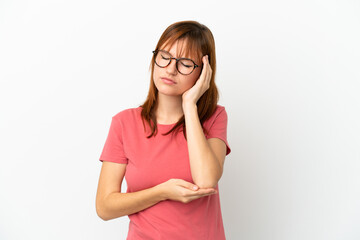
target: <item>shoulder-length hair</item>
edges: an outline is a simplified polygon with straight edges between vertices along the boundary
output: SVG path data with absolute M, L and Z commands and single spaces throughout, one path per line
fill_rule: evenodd
M 216 63 L 215 46 L 214 38 L 208 27 L 195 21 L 180 21 L 169 26 L 162 34 L 156 46 L 155 51 L 170 45 L 170 47 L 179 40 L 186 40 L 186 48 L 180 50 L 182 55 L 195 57 L 196 61 L 202 63 L 202 56 L 208 55 L 209 61 L 212 71 L 209 89 L 200 97 L 197 103 L 197 108 L 200 121 L 202 126 L 205 120 L 207 120 L 215 111 L 219 97 L 217 88 L 215 84 Z M 155 114 L 155 110 L 157 106 L 157 102 L 158 90 L 155 85 L 153 80 L 154 66 L 154 54 L 150 64 L 151 73 L 150 86 L 146 100 L 142 105 L 141 115 L 145 131 L 145 122 L 146 120 L 152 133 L 146 137 L 149 138 L 156 135 L 158 131 L 157 126 L 157 122 Z M 166 135 L 174 131 L 178 132 L 182 129 L 185 139 L 186 137 L 185 119 L 183 115 L 178 122 L 167 133 L 163 134 Z M 207 130 L 203 128 L 206 132 Z

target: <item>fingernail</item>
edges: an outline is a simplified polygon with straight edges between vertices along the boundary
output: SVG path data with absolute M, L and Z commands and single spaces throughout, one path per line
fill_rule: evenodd
M 193 188 L 194 190 L 198 190 L 196 189 L 199 187 L 195 186 Z

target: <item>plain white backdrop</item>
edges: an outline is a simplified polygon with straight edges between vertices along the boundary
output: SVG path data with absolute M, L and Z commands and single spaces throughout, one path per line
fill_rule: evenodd
M 208 26 L 215 36 L 218 67 L 216 81 L 220 91 L 220 104 L 226 107 L 228 115 L 228 140 L 233 152 L 226 158 L 224 174 L 220 182 L 220 196 L 227 240 L 360 240 L 360 59 L 360 2 L 356 0 L 246 1 L 88 1 L 81 0 L 51 1 L 46 0 L 20 1 L 1 0 L 0 5 L 0 192 L 0 240 L 34 239 L 42 240 L 79 239 L 125 239 L 128 227 L 128 217 L 105 221 L 96 216 L 95 197 L 101 165 L 99 159 L 109 128 L 112 116 L 126 108 L 139 106 L 146 98 L 150 77 L 149 66 L 153 50 L 161 34 L 169 24 L 182 20 L 196 20 Z

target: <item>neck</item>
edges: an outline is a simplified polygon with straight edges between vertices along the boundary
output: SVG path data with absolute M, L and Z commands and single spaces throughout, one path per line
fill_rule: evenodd
M 160 124 L 171 124 L 175 123 L 183 116 L 182 101 L 182 96 L 171 96 L 160 94 L 159 92 L 157 101 L 158 101 L 157 107 L 155 111 L 156 115 L 157 121 Z

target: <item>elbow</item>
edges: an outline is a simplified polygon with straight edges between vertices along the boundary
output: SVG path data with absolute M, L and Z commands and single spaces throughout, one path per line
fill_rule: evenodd
M 216 174 L 209 176 L 201 176 L 203 177 L 198 176 L 198 177 L 193 179 L 195 184 L 200 188 L 216 188 L 220 179 L 222 175 L 222 171 L 221 171 L 217 174 Z
M 215 184 L 209 184 L 205 183 L 203 184 L 197 184 L 199 187 L 200 188 L 202 189 L 213 188 L 215 189 L 217 185 L 217 183 Z
M 102 220 L 107 221 L 111 219 L 108 214 L 106 214 L 104 203 L 104 201 L 100 201 L 98 198 L 96 201 L 96 212 L 99 218 L 100 217 Z
M 113 216 L 115 215 L 111 214 L 108 214 L 105 212 L 97 210 L 97 214 L 102 220 L 107 221 L 117 218 L 125 216 L 124 214 L 120 215 Z
M 218 183 L 218 181 L 214 179 L 212 180 L 206 180 L 200 181 L 202 180 L 196 181 L 193 182 L 200 188 L 216 188 L 216 187 Z
M 126 215 L 124 211 L 119 211 L 113 210 L 113 209 L 108 207 L 106 200 L 97 200 L 96 203 L 96 212 L 99 217 L 103 220 L 106 221 L 121 217 Z
M 96 212 L 98 216 L 99 217 L 103 220 L 106 221 L 110 220 L 106 215 L 103 210 L 99 207 L 97 205 L 96 210 Z
M 109 213 L 108 215 L 106 212 L 100 210 L 96 210 L 97 214 L 102 220 L 107 221 L 114 219 L 116 217 L 112 217 Z

